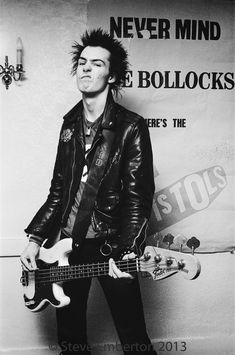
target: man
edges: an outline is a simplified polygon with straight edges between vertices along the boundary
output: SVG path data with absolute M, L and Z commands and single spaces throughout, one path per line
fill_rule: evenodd
M 124 272 L 117 268 L 114 261 L 121 258 L 132 258 L 143 253 L 147 224 L 151 211 L 154 188 L 151 145 L 148 130 L 143 118 L 114 102 L 112 92 L 117 93 L 125 79 L 125 72 L 128 68 L 127 53 L 120 42 L 110 37 L 108 33 L 99 29 L 84 33 L 82 37 L 82 46 L 75 42 L 73 56 L 73 71 L 76 75 L 78 88 L 82 94 L 82 100 L 64 117 L 50 191 L 47 199 L 25 231 L 29 236 L 29 242 L 21 257 L 22 267 L 32 270 L 37 268 L 36 261 L 40 246 L 45 239 L 51 240 L 56 233 L 60 230 L 60 238 L 73 238 L 73 249 L 69 259 L 71 264 L 109 261 L 109 276 L 98 277 L 110 307 L 114 322 L 125 354 L 155 354 L 146 331 L 143 309 L 137 275 Z M 72 299 L 68 306 L 56 309 L 59 342 L 63 354 L 91 354 L 87 345 L 86 324 L 86 314 L 87 300 L 92 278 L 86 278 L 64 283 L 64 291 Z

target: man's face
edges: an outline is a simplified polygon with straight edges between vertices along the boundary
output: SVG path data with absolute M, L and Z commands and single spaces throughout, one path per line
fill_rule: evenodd
M 77 81 L 78 89 L 84 94 L 88 96 L 95 96 L 100 93 L 104 91 L 115 79 L 110 75 L 110 52 L 104 48 L 98 46 L 96 47 L 87 46 L 82 52 L 78 61 L 77 76 Z

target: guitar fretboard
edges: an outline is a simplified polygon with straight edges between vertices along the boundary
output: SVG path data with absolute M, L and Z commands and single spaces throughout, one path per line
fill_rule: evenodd
M 48 268 L 44 269 L 40 269 L 35 271 L 35 278 L 37 283 L 48 283 L 60 282 L 82 278 L 108 275 L 109 271 L 109 262 L 103 262 L 101 263 L 84 264 L 69 266 L 61 266 Z M 137 257 L 136 259 L 115 261 L 116 266 L 122 271 L 129 272 L 135 272 L 140 270 L 139 260 Z

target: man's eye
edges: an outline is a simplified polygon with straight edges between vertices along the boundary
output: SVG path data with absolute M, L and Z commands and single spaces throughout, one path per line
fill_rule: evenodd
M 84 62 L 80 62 L 79 60 L 78 65 L 84 65 L 86 63 Z

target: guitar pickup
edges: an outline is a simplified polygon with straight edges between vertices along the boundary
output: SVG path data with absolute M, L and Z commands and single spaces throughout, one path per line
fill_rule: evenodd
M 21 284 L 24 286 L 28 286 L 28 272 L 26 271 L 22 271 L 22 277 L 20 279 Z

